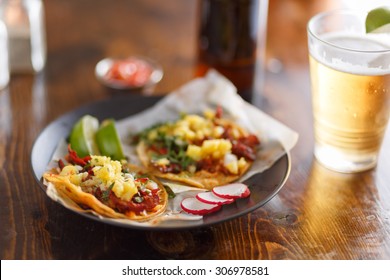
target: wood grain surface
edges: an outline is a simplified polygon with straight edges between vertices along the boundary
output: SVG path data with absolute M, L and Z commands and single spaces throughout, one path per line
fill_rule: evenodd
M 360 174 L 340 174 L 324 168 L 313 159 L 313 139 L 310 88 L 307 51 L 306 23 L 311 16 L 322 10 L 337 7 L 336 1 L 270 0 L 269 11 L 265 82 L 263 89 L 259 90 L 257 104 L 264 111 L 297 131 L 300 136 L 298 144 L 292 151 L 292 168 L 290 176 L 282 191 L 262 208 L 236 219 L 215 226 L 188 231 L 154 232 L 127 229 L 108 225 L 87 219 L 71 212 L 49 199 L 39 187 L 32 174 L 30 163 L 30 152 L 35 139 L 50 122 L 62 115 L 92 101 L 105 99 L 117 94 L 134 94 L 110 90 L 99 84 L 94 75 L 94 66 L 103 57 L 136 54 L 147 56 L 160 62 L 165 70 L 164 78 L 151 94 L 167 93 L 193 78 L 196 61 L 195 51 L 197 23 L 197 0 L 170 0 L 164 1 L 143 0 L 123 1 L 51 0 L 45 2 L 48 59 L 45 70 L 38 74 L 13 74 L 8 88 L 0 92 L 0 249 L 1 259 L 390 259 L 390 134 L 386 136 L 377 168 Z

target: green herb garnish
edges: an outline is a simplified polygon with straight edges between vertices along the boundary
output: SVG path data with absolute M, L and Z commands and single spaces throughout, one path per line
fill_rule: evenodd
M 113 187 L 115 183 L 114 181 L 108 188 L 108 189 L 102 192 L 102 197 L 101 197 L 104 201 L 108 200 L 110 193 L 111 192 Z
M 157 148 L 167 152 L 159 154 L 157 153 L 153 155 L 153 160 L 157 160 L 161 158 L 167 158 L 171 163 L 176 164 L 180 166 L 182 170 L 186 170 L 191 165 L 196 162 L 186 154 L 186 152 L 188 145 L 185 141 L 177 137 L 167 135 L 161 132 L 159 132 L 156 139 L 153 143 Z
M 165 190 L 166 189 L 168 196 L 169 199 L 174 198 L 176 195 L 169 186 L 165 185 L 164 186 Z
M 134 202 L 139 203 L 143 202 L 144 200 L 144 198 L 140 196 L 135 196 L 133 199 Z

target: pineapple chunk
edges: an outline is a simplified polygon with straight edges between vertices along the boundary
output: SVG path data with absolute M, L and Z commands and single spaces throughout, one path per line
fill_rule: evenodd
M 244 157 L 241 157 L 238 161 L 238 167 L 240 171 L 247 165 L 247 162 Z
M 109 157 L 103 156 L 92 156 L 91 159 L 90 164 L 91 162 L 91 166 L 104 166 L 105 164 L 109 164 L 111 163 L 111 159 Z
M 221 126 L 217 126 L 213 128 L 212 135 L 214 138 L 218 138 L 221 137 L 221 136 L 224 132 L 224 128 Z
M 138 190 L 133 180 L 129 180 L 122 182 L 118 180 L 119 181 L 115 181 L 115 183 L 112 189 L 116 196 L 126 201 L 130 201 L 133 196 L 138 192 Z
M 203 142 L 201 147 L 194 145 L 189 145 L 186 152 L 187 155 L 196 161 L 209 157 L 211 157 L 215 159 L 219 159 L 223 158 L 226 154 L 231 152 L 232 145 L 229 140 L 221 139 L 212 139 L 210 140 L 206 140 Z
M 237 161 L 233 161 L 231 162 L 225 166 L 229 171 L 230 173 L 235 175 L 238 174 L 238 169 L 239 171 Z
M 232 146 L 231 142 L 229 140 L 223 139 L 213 139 L 209 140 L 205 140 L 202 145 L 201 150 L 202 158 L 207 158 L 205 157 L 211 156 L 216 159 L 221 158 L 227 153 L 230 153 Z
M 117 178 L 121 176 L 121 172 L 122 166 L 120 162 L 115 160 L 111 160 L 109 157 L 103 156 L 92 156 L 91 163 L 93 167 L 93 171 L 96 177 L 100 179 L 104 182 L 107 183 L 111 183 Z
M 149 141 L 153 141 L 157 138 L 158 134 L 158 131 L 157 130 L 153 130 L 149 132 L 147 136 L 147 137 Z
M 215 112 L 212 110 L 209 109 L 204 111 L 204 115 L 206 119 L 210 119 L 211 120 L 215 118 Z
M 196 136 L 195 132 L 190 129 L 189 124 L 189 123 L 184 120 L 180 120 L 175 126 L 173 130 L 173 134 L 182 138 L 188 141 L 194 140 Z
M 202 159 L 202 151 L 201 147 L 194 145 L 189 145 L 186 152 L 187 156 L 188 156 L 193 159 L 193 160 L 198 161 L 201 159 Z
M 205 124 L 206 120 L 203 118 L 197 115 L 187 115 L 184 119 L 189 125 L 189 127 L 193 130 L 197 130 L 202 129 L 202 128 Z
M 155 161 L 154 162 L 156 165 L 161 166 L 166 166 L 170 164 L 170 161 L 166 158 L 162 158 L 158 159 Z
M 61 170 L 60 175 L 62 176 L 66 176 L 78 174 L 79 172 L 76 166 L 71 165 L 67 165 Z
M 102 182 L 107 183 L 111 182 L 115 178 L 115 174 L 110 166 L 104 165 L 106 166 L 95 166 L 93 169 L 93 170 L 95 177 L 99 178 Z
M 224 165 L 228 170 L 231 174 L 238 174 L 239 170 L 239 167 L 237 157 L 236 155 L 229 153 L 224 155 Z
M 79 173 L 81 174 L 70 175 L 69 179 L 71 183 L 77 186 L 80 186 L 84 177 L 84 174 L 83 173 Z

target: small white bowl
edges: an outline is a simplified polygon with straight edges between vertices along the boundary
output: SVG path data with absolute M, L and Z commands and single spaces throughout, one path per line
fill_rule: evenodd
M 137 90 L 150 87 L 160 82 L 163 76 L 163 72 L 162 68 L 159 64 L 152 60 L 148 58 L 139 56 L 132 56 L 124 58 L 105 58 L 98 62 L 95 68 L 95 75 L 98 80 L 103 84 L 108 87 L 116 89 L 126 89 Z M 150 75 L 148 79 L 145 83 L 135 85 L 120 79 L 115 79 L 108 77 L 108 73 L 115 63 L 124 62 L 130 59 L 138 60 L 146 64 L 151 67 L 151 71 Z

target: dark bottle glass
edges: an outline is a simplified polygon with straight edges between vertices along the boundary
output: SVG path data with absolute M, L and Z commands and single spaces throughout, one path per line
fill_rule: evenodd
M 256 57 L 260 28 L 260 15 L 261 9 L 268 9 L 268 1 L 264 0 L 202 0 L 200 4 L 198 52 L 197 76 L 203 76 L 210 68 L 214 68 L 230 80 L 237 88 L 240 95 L 247 101 L 251 101 L 254 87 L 254 82 L 256 66 Z M 261 6 L 262 2 L 267 1 L 266 6 Z M 262 11 L 265 17 L 268 15 Z

